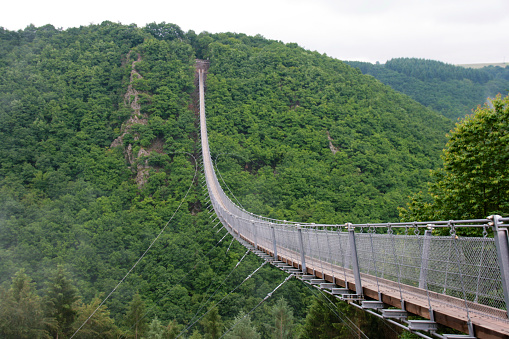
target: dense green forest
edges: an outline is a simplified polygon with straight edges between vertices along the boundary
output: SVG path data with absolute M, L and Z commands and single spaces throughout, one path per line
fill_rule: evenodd
M 465 68 L 444 63 L 439 61 L 411 58 L 396 58 L 388 61 L 384 64 L 374 64 L 363 62 L 349 61 L 348 64 L 361 70 L 363 74 L 371 75 L 385 84 L 411 97 L 415 100 L 453 120 L 464 117 L 472 112 L 476 107 L 485 103 L 488 97 L 493 98 L 499 93 L 506 94 L 509 90 L 509 67 L 489 66 L 478 69 Z
M 70 337 L 115 287 L 160 232 L 164 231 L 146 256 L 78 334 L 78 338 L 119 336 L 174 337 L 223 297 L 263 263 L 251 253 L 232 271 L 246 251 L 214 226 L 196 170 L 199 156 L 194 69 L 195 57 L 210 60 L 206 97 L 211 149 L 225 183 L 244 207 L 256 213 L 288 220 L 331 223 L 393 221 L 398 219 L 398 207 L 404 206 L 409 195 L 425 188 L 429 170 L 437 167 L 452 121 L 340 61 L 290 44 L 233 33 L 216 34 L 184 32 L 174 24 L 150 24 L 144 27 L 107 22 L 97 25 L 61 30 L 49 25 L 16 31 L 0 30 L 0 304 L 0 333 L 6 337 Z M 319 309 L 324 307 L 307 287 L 291 279 L 237 328 L 255 331 L 264 339 L 284 330 L 273 323 L 279 314 L 295 322 L 295 332 L 288 335 L 306 338 L 320 330 Z M 215 338 L 214 333 L 229 327 L 244 312 L 249 312 L 286 277 L 268 264 L 189 330 L 188 336 Z M 354 318 L 368 329 L 394 337 L 395 330 L 358 313 Z M 341 338 L 352 334 L 333 314 L 329 330 Z M 339 305 L 340 312 L 352 314 L 346 305 Z

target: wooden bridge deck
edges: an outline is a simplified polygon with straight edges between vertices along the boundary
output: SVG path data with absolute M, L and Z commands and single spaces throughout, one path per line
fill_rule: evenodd
M 434 319 L 439 324 L 467 333 L 469 332 L 468 323 L 469 316 L 473 327 L 475 336 L 479 338 L 509 338 L 509 324 L 506 311 L 470 302 L 466 304 L 469 310 L 468 317 L 464 300 L 387 280 L 370 275 L 361 273 L 362 289 L 364 297 L 378 300 L 380 295 L 383 302 L 392 307 L 401 308 L 403 298 L 404 302 L 404 309 L 411 314 L 430 319 L 430 303 L 433 311 Z M 200 103 L 200 121 L 202 144 L 204 159 L 204 170 L 207 180 L 209 194 L 214 197 L 219 206 L 226 211 L 226 207 L 219 194 L 220 187 L 216 187 L 208 145 L 205 112 L 204 80 L 208 67 L 208 61 L 197 61 L 197 71 L 199 79 Z M 306 273 L 355 292 L 355 279 L 352 271 L 339 266 L 321 262 L 306 255 Z M 301 269 L 300 263 L 293 258 L 300 258 L 301 255 L 290 250 L 278 247 L 278 255 L 276 259 L 282 261 L 295 268 Z M 252 240 L 239 235 L 218 213 L 218 216 L 227 229 L 239 239 L 254 245 Z M 257 249 L 262 251 L 273 257 L 274 253 L 270 249 L 270 245 L 263 246 L 257 243 Z

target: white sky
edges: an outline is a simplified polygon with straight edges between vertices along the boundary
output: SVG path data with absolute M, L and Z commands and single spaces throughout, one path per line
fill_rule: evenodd
M 37 26 L 51 24 L 58 28 L 76 27 L 92 23 L 98 24 L 105 20 L 126 24 L 135 23 L 140 27 L 151 22 L 164 22 L 178 24 L 184 31 L 193 30 L 197 33 L 204 31 L 213 33 L 229 31 L 251 35 L 260 34 L 269 39 L 280 40 L 286 43 L 295 42 L 301 46 L 342 60 L 383 61 L 398 57 L 414 57 L 438 60 L 453 64 L 496 62 L 509 62 L 509 0 L 257 0 L 253 1 L 231 0 L 181 0 L 109 1 L 89 0 L 76 2 L 67 0 L 12 0 L 3 4 L 0 13 L 0 26 L 10 30 L 22 29 L 31 23 Z

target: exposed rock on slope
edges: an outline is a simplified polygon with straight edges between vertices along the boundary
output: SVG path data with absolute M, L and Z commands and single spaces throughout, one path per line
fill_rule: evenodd
M 146 125 L 148 121 L 148 115 L 141 112 L 141 106 L 139 102 L 139 93 L 133 86 L 134 79 L 140 79 L 143 77 L 136 71 L 135 64 L 141 60 L 141 55 L 137 53 L 137 59 L 132 62 L 132 68 L 130 78 L 130 82 L 126 93 L 124 96 L 124 105 L 132 110 L 131 115 L 127 121 L 122 124 L 122 134 L 112 142 L 111 147 L 123 146 L 123 140 L 126 134 L 130 132 L 133 125 L 138 124 Z M 147 159 L 137 162 L 136 160 L 149 155 L 149 151 L 142 147 L 141 145 L 137 154 L 133 154 L 133 145 L 129 143 L 125 149 L 125 156 L 130 165 L 132 170 L 136 173 L 136 181 L 139 188 L 142 188 L 147 181 L 149 174 L 149 167 Z M 134 139 L 138 140 L 139 136 L 135 133 Z M 131 53 L 130 51 L 126 58 L 129 60 Z

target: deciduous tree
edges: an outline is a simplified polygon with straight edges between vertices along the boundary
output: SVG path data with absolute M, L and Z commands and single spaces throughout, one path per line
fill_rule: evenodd
M 478 107 L 474 114 L 457 123 L 455 129 L 450 132 L 449 139 L 442 156 L 444 162 L 443 167 L 432 172 L 433 181 L 430 185 L 427 193 L 414 196 L 406 209 L 400 209 L 401 215 L 404 220 L 437 220 L 483 218 L 493 214 L 500 214 L 507 215 L 509 211 L 509 95 L 502 99 L 500 95 L 491 100 L 492 107 L 488 106 Z

